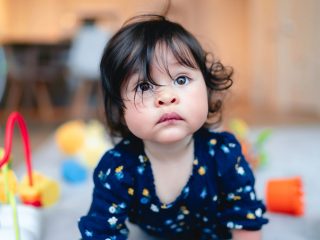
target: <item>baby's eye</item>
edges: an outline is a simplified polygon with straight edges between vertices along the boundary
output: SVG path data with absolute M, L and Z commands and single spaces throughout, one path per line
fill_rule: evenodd
M 174 80 L 174 84 L 177 85 L 185 85 L 189 83 L 190 81 L 190 79 L 186 76 L 180 76 Z
M 150 83 L 146 82 L 142 82 L 138 84 L 136 88 L 137 88 L 137 91 L 142 92 L 148 91 L 153 89 L 153 87 Z

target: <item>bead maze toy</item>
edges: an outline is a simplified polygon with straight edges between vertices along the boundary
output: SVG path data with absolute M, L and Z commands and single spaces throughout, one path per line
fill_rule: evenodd
M 13 240 L 41 240 L 41 208 L 50 206 L 57 202 L 60 192 L 58 183 L 37 172 L 33 171 L 32 167 L 29 137 L 26 124 L 23 117 L 18 112 L 14 112 L 8 117 L 5 134 L 5 148 L 0 153 L 0 235 L 0 239 Z M 27 169 L 27 174 L 20 183 L 14 172 L 10 167 L 10 161 L 13 161 L 10 157 L 12 146 L 12 136 L 15 122 L 17 123 L 20 129 L 24 145 L 25 161 Z

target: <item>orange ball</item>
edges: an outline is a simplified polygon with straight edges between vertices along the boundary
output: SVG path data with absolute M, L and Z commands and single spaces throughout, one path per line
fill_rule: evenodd
M 63 152 L 71 155 L 75 153 L 83 146 L 85 138 L 85 130 L 86 126 L 84 122 L 79 120 L 73 120 L 75 121 L 70 121 L 60 126 L 57 130 L 55 135 L 55 139 L 59 148 Z

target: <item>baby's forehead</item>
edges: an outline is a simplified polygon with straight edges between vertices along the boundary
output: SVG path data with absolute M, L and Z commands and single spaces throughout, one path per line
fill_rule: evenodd
M 189 66 L 181 62 L 171 54 L 168 54 L 168 56 L 159 58 L 159 56 L 158 55 L 154 55 L 154 57 L 150 63 L 147 69 L 148 69 L 146 72 L 144 67 L 142 67 L 135 69 L 135 71 L 130 74 L 130 79 L 140 80 L 148 80 L 147 76 L 149 75 L 152 79 L 154 75 L 155 75 L 159 73 L 167 75 L 171 77 L 174 73 L 181 71 L 195 68 L 195 66 Z
M 167 71 L 170 68 L 196 67 L 196 62 L 192 54 L 190 49 L 185 45 L 177 46 L 174 47 L 170 45 L 164 44 L 157 44 L 154 50 L 153 54 L 149 63 L 149 66 L 150 70 L 157 68 L 159 70 L 163 70 Z
M 156 68 L 157 69 L 161 71 L 162 70 L 167 70 L 170 68 L 179 67 L 183 67 L 183 66 L 182 62 L 178 60 L 178 59 L 174 54 L 171 49 L 156 49 L 156 51 L 154 53 L 152 60 L 150 64 L 150 69 L 153 70 Z
M 187 44 L 180 40 L 171 40 L 173 41 L 165 42 L 159 42 L 155 45 L 153 53 L 152 59 L 157 61 L 160 63 L 164 63 L 168 61 L 172 62 L 175 61 L 179 63 L 181 63 L 183 59 L 191 61 L 194 61 L 194 58 L 192 54 L 192 51 Z
M 148 81 L 153 82 L 152 75 L 153 77 L 154 72 L 159 72 L 165 73 L 171 76 L 174 71 L 185 68 L 194 69 L 199 67 L 195 60 L 191 50 L 187 46 L 187 45 L 181 42 L 158 42 L 153 48 L 149 48 L 149 51 L 141 51 L 140 55 L 136 55 L 135 50 L 131 56 L 133 60 L 135 58 L 134 64 L 132 64 L 126 78 L 126 83 L 128 80 L 143 81 Z

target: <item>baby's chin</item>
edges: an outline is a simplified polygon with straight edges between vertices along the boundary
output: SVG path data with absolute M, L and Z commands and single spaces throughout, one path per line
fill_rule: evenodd
M 192 135 L 192 133 L 183 131 L 167 130 L 169 131 L 162 132 L 150 140 L 155 143 L 166 145 L 177 143 L 190 139 L 190 135 Z

